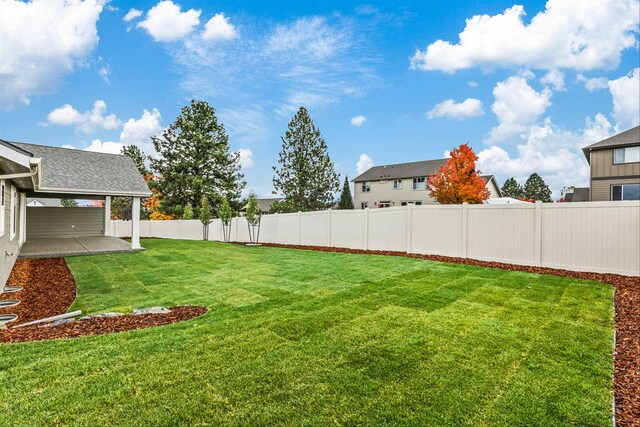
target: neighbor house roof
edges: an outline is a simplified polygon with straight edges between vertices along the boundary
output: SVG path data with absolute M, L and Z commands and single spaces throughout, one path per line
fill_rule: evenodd
M 37 193 L 126 196 L 136 196 L 145 197 L 151 194 L 145 181 L 130 156 L 93 152 L 83 150 L 46 146 L 20 142 L 2 141 L 30 154 L 32 158 L 41 158 L 37 189 L 33 189 Z
M 283 198 L 258 198 L 257 201 L 258 208 L 259 208 L 261 212 L 269 212 L 273 203 L 278 202 L 284 200 Z M 246 205 L 241 208 L 241 211 L 245 211 L 247 207 L 247 205 Z
M 403 163 L 372 167 L 351 181 L 356 182 L 378 180 L 384 180 L 405 178 L 422 177 L 433 174 L 439 170 L 439 167 L 445 165 L 448 159 L 437 159 L 407 163 Z
M 588 146 L 582 149 L 588 161 L 590 161 L 590 151 L 632 145 L 640 144 L 640 126 L 635 127 Z

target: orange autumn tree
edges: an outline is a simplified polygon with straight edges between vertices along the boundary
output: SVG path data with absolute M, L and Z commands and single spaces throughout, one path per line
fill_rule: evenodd
M 490 193 L 487 188 L 484 180 L 475 169 L 475 162 L 479 159 L 474 152 L 467 144 L 463 144 L 452 150 L 446 164 L 440 167 L 439 171 L 428 178 L 426 186 L 431 197 L 441 204 L 459 204 L 466 202 L 474 204 L 478 204 L 489 198 Z
M 147 173 L 144 178 L 147 183 L 151 189 L 152 195 L 144 200 L 143 205 L 147 212 L 151 220 L 171 220 L 176 218 L 172 215 L 166 214 L 159 210 L 157 208 L 160 202 L 160 194 L 155 184 L 155 176 L 151 173 Z

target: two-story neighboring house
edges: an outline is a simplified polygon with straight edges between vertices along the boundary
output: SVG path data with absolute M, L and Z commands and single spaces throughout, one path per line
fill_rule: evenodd
M 398 206 L 432 204 L 438 203 L 430 197 L 426 188 L 427 178 L 438 171 L 447 161 L 447 159 L 438 159 L 380 166 L 374 166 L 351 181 L 355 183 L 354 196 L 354 209 L 359 209 Z M 494 176 L 483 176 L 492 198 L 501 197 L 500 189 Z
M 638 126 L 586 147 L 583 151 L 590 165 L 590 201 L 640 200 L 640 126 Z

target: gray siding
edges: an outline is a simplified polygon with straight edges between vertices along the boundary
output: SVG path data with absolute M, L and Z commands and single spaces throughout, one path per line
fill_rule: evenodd
M 10 227 L 11 227 L 10 219 L 11 209 L 11 193 L 12 181 L 5 181 L 5 203 L 1 213 L 4 217 L 4 232 L 0 238 L 0 289 L 3 287 L 15 263 L 21 246 L 20 241 L 20 225 L 19 205 L 20 201 L 19 192 L 17 198 L 18 206 L 16 220 L 16 232 L 15 237 L 11 239 Z
M 104 235 L 104 208 L 76 207 L 27 207 L 27 238 L 60 237 L 99 236 Z
M 613 149 L 608 149 L 604 150 L 591 151 L 591 178 L 604 177 L 613 177 L 636 176 L 640 175 L 640 163 L 617 164 L 613 164 Z

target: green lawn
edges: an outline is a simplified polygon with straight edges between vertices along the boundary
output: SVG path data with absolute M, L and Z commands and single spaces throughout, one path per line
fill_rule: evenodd
M 173 325 L 98 337 L 0 346 L 0 425 L 336 425 L 545 425 L 611 425 L 612 322 L 612 287 L 600 283 L 395 257 L 325 253 L 202 242 L 145 240 L 146 251 L 140 253 L 79 257 L 67 259 L 78 283 L 78 299 L 73 308 L 89 313 L 159 305 L 206 305 L 210 310 L 204 317 Z

